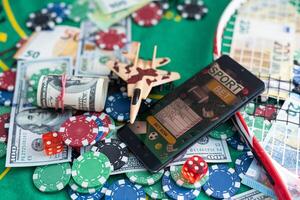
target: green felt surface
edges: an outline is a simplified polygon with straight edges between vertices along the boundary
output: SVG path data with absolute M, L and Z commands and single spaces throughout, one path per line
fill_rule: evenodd
M 153 45 L 158 45 L 158 49 L 157 56 L 167 56 L 171 58 L 171 63 L 162 69 L 165 69 L 179 72 L 181 75 L 181 79 L 175 83 L 177 85 L 181 83 L 203 68 L 212 61 L 212 57 L 213 39 L 218 20 L 229 1 L 230 0 L 203 0 L 210 11 L 202 21 L 190 21 L 182 19 L 179 23 L 173 19 L 169 20 L 163 19 L 157 26 L 145 28 L 132 23 L 132 32 L 133 40 L 142 42 L 141 53 L 142 57 L 148 58 L 152 57 Z M 9 172 L 0 182 L 1 199 L 13 200 L 17 199 L 30 200 L 70 199 L 65 191 L 55 193 L 43 193 L 38 191 L 34 186 L 32 182 L 32 175 L 35 167 L 30 168 L 12 168 Z M 49 2 L 58 2 L 60 1 L 37 0 L 19 0 L 17 1 L 9 1 L 18 22 L 29 36 L 31 32 L 25 26 L 26 20 L 30 12 L 39 10 Z M 0 32 L 6 32 L 8 35 L 8 41 L 4 43 L 0 43 L 0 52 L 15 45 L 20 38 L 13 29 L 10 23 L 6 20 L 6 22 L 0 24 Z M 10 55 L 0 58 L 10 67 L 15 67 L 13 59 L 10 58 L 14 51 Z M 230 148 L 232 158 L 233 162 L 240 153 Z M 5 159 L 0 159 L 0 174 L 4 169 Z M 209 199 L 202 190 L 200 196 L 196 199 Z M 78 26 L 80 25 L 67 20 L 64 24 L 74 25 Z M 0 108 L 0 113 L 9 112 L 6 108 Z M 248 187 L 242 186 L 239 192 L 246 191 Z M 5 13 L 1 12 L 0 16 L 4 16 L 7 20 Z M 119 178 L 120 176 L 114 176 L 114 179 Z M 67 0 L 64 2 L 72 2 L 72 0 Z M 173 8 L 172 13 L 177 14 Z M 228 164 L 233 167 L 234 163 Z M 172 4 L 177 4 L 174 0 Z

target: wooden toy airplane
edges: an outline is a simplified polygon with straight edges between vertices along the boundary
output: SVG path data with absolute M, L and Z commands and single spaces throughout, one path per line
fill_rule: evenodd
M 180 74 L 176 72 L 172 72 L 161 70 L 155 68 L 166 65 L 170 62 L 170 58 L 165 57 L 163 58 L 156 58 L 157 46 L 154 47 L 154 51 L 153 53 L 152 60 L 144 60 L 139 58 L 140 44 L 139 42 L 133 42 L 129 52 L 122 52 L 122 55 L 127 58 L 130 62 L 129 63 L 121 62 L 118 60 L 111 60 L 106 63 L 107 66 L 122 79 L 127 82 L 127 92 L 129 97 L 131 97 L 130 118 L 130 123 L 134 123 L 140 107 L 142 99 L 146 99 L 150 92 L 153 87 L 170 82 L 176 80 L 180 78 Z

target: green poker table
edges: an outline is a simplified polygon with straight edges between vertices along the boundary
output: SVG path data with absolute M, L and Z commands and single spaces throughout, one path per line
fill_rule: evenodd
M 151 27 L 141 27 L 132 22 L 132 41 L 140 41 L 142 45 L 140 55 L 145 58 L 151 58 L 154 45 L 158 45 L 158 49 L 157 56 L 167 56 L 171 58 L 171 63 L 164 67 L 164 69 L 179 72 L 182 78 L 174 83 L 179 85 L 207 65 L 213 61 L 213 40 L 218 21 L 223 11 L 231 0 L 203 0 L 208 9 L 208 14 L 201 21 L 181 20 L 176 20 L 164 17 L 158 25 Z M 32 32 L 25 26 L 29 13 L 42 9 L 50 2 L 62 2 L 60 1 L 38 0 L 20 0 L 16 1 L 8 0 L 1 0 L 0 19 L 2 19 L 0 23 L 0 32 L 7 34 L 7 41 L 0 41 L 0 52 L 4 50 L 12 47 L 21 39 L 20 30 L 22 30 L 23 34 L 29 36 Z M 0 178 L 0 199 L 15 200 L 20 199 L 27 200 L 48 200 L 69 199 L 68 193 L 64 190 L 54 193 L 43 193 L 36 189 L 32 181 L 32 175 L 35 167 L 28 167 L 24 168 L 11 168 L 6 175 Z M 0 58 L 9 68 L 16 67 L 16 61 L 12 58 L 14 51 L 7 55 L 0 57 Z M 228 165 L 234 168 L 234 161 L 241 153 L 229 147 L 232 160 Z M 0 158 L 0 175 L 5 169 L 5 158 Z M 9 20 L 10 13 L 14 15 L 16 22 L 21 26 L 17 30 L 12 20 Z M 213 199 L 206 195 L 203 189 L 197 199 Z M 171 0 L 171 11 L 176 14 L 175 6 L 177 2 Z M 79 27 L 79 23 L 75 23 L 68 20 L 62 24 L 72 25 Z M 11 111 L 6 107 L 0 107 L 0 114 Z M 250 190 L 247 186 L 242 185 L 238 193 Z M 7 13 L 4 8 L 10 4 L 11 12 Z M 117 179 L 125 175 L 118 175 L 113 177 Z M 72 3 L 72 0 L 65 0 L 66 3 Z

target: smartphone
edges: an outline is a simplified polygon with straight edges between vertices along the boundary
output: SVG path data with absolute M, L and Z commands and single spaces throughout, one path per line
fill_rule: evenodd
M 228 56 L 223 56 L 196 74 L 152 106 L 146 113 L 142 113 L 134 124 L 128 124 L 118 131 L 117 136 L 126 143 L 128 147 L 133 153 L 144 165 L 147 170 L 154 172 L 158 171 L 167 165 L 185 150 L 196 142 L 201 137 L 206 135 L 215 128 L 227 120 L 244 105 L 264 91 L 264 83 L 250 72 Z

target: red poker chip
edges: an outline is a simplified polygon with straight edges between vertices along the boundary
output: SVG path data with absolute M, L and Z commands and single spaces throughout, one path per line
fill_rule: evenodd
M 78 116 L 72 116 L 61 125 L 59 132 L 62 136 L 64 143 L 69 146 L 74 147 L 80 147 L 95 144 L 95 140 L 98 133 L 98 126 L 94 120 L 91 117 L 87 116 L 82 115 Z
M 133 19 L 138 25 L 143 26 L 150 26 L 157 25 L 160 20 L 161 20 L 163 12 L 163 10 L 159 4 L 155 3 L 151 2 L 153 3 L 148 4 L 132 14 L 132 17 Z
M 15 70 L 11 70 L 13 69 L 6 71 L 0 73 L 0 90 L 4 90 L 13 91 L 14 89 L 16 77 L 16 73 Z
M 109 50 L 117 50 L 123 47 L 127 41 L 126 34 L 115 29 L 110 29 L 107 31 L 101 31 L 97 32 L 96 39 L 95 41 L 98 47 L 102 49 Z
M 10 113 L 8 113 L 0 115 L 0 141 L 2 142 L 6 142 L 8 137 L 9 121 L 10 117 Z

